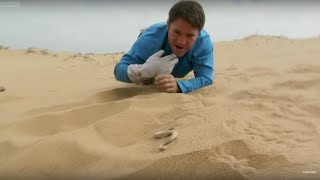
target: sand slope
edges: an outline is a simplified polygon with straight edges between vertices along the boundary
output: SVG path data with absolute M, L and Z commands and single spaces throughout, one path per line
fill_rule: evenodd
M 14 50 L 0 49 L 0 85 L 5 86 L 6 90 L 0 93 L 0 177 L 11 178 L 54 179 L 58 178 L 81 179 L 200 179 L 266 179 L 275 178 L 320 179 L 320 173 L 320 55 L 320 39 L 292 40 L 277 37 L 259 36 L 252 36 L 242 40 L 215 43 L 215 84 L 188 94 L 170 94 L 158 92 L 153 86 L 138 86 L 115 81 L 113 74 L 113 66 L 121 58 L 122 54 L 75 54 L 64 52 L 53 52 L 41 49 Z M 178 137 L 165 152 L 158 152 L 158 146 L 166 140 L 152 139 L 153 133 L 173 126 L 179 133 Z

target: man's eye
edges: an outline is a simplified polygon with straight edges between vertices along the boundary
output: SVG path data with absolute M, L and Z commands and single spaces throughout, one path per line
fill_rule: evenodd
M 188 36 L 186 37 L 190 38 L 194 38 L 195 36 L 195 34 L 191 33 L 186 35 Z

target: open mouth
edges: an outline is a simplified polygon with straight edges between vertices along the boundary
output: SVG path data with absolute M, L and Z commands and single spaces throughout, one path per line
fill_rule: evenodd
M 183 48 L 183 47 L 176 45 L 175 46 L 176 48 L 180 50 L 184 49 Z

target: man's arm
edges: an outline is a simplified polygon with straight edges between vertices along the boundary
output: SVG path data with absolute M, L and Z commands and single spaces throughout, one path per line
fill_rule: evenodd
M 130 83 L 132 82 L 128 76 L 128 72 L 127 72 L 129 65 L 134 64 L 144 64 L 149 57 L 158 51 L 162 48 L 163 39 L 165 35 L 165 31 L 160 31 L 159 28 L 155 28 L 155 26 L 150 26 L 152 27 L 148 28 L 140 35 L 131 48 L 121 59 L 116 65 L 114 69 L 114 73 L 116 80 L 118 80 L 124 82 Z
M 142 64 L 145 62 L 141 59 L 136 57 L 131 57 L 130 52 L 126 54 L 125 54 L 121 59 L 116 65 L 114 69 L 114 73 L 116 80 L 128 83 L 132 83 L 133 82 L 129 79 L 127 71 L 129 65 L 134 64 Z
M 114 73 L 116 80 L 128 83 L 132 83 L 133 82 L 129 79 L 127 71 L 129 65 L 134 64 L 142 64 L 146 62 L 147 57 L 144 57 L 147 50 L 145 48 L 143 52 L 143 47 L 146 42 L 145 38 L 138 38 L 134 44 L 131 48 L 129 52 L 126 53 L 116 65 L 114 69 Z
M 176 80 L 176 81 L 182 92 L 186 94 L 187 93 L 211 84 L 213 83 L 214 62 L 213 50 L 213 46 L 211 42 L 211 40 L 207 45 L 210 47 L 202 53 L 192 61 L 195 78 L 190 79 L 186 80 Z

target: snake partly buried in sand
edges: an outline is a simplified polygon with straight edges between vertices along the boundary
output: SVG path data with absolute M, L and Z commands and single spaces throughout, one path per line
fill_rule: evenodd
M 159 146 L 159 150 L 163 151 L 167 149 L 168 148 L 168 144 L 174 140 L 174 138 L 175 140 L 178 134 L 177 131 L 173 130 L 173 128 L 169 128 L 169 129 L 157 132 L 154 134 L 154 138 L 159 138 L 157 139 L 163 138 L 169 136 L 169 139 Z
M 0 86 L 0 92 L 5 91 L 5 87 L 4 86 Z

